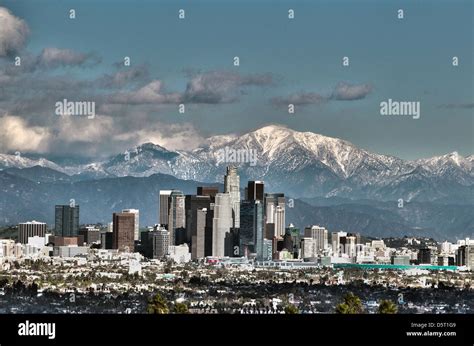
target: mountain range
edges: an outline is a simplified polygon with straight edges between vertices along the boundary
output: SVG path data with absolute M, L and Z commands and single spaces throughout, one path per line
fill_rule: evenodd
M 44 158 L 34 159 L 18 155 L 0 154 L 0 179 L 1 183 L 0 210 L 0 224 L 14 223 L 34 218 L 51 221 L 55 203 L 67 203 L 72 197 L 81 205 L 81 220 L 85 222 L 108 221 L 112 212 L 122 208 L 137 208 L 141 210 L 141 220 L 146 224 L 157 223 L 157 196 L 159 189 L 180 188 L 186 193 L 195 193 L 195 186 L 222 183 L 225 168 L 230 162 L 222 162 L 222 152 L 229 150 L 256 153 L 256 161 L 231 163 L 238 166 L 242 187 L 247 180 L 265 180 L 265 191 L 282 192 L 296 200 L 295 208 L 287 210 L 288 220 L 302 227 L 308 224 L 320 224 L 332 229 L 364 232 L 371 236 L 417 234 L 449 238 L 468 236 L 474 234 L 474 155 L 464 157 L 455 152 L 431 158 L 408 161 L 392 156 L 371 153 L 344 140 L 307 132 L 298 132 L 282 126 L 270 125 L 242 135 L 223 135 L 210 137 L 202 147 L 187 151 L 179 150 L 173 151 L 152 143 L 146 143 L 101 161 L 62 165 Z M 401 209 L 399 200 L 404 200 Z

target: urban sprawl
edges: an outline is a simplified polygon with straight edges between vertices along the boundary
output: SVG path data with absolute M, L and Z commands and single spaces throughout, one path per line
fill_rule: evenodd
M 436 312 L 443 313 L 474 313 L 473 296 L 474 240 L 467 239 L 438 243 L 434 239 L 414 237 L 375 239 L 360 234 L 327 229 L 318 225 L 309 225 L 302 231 L 286 221 L 285 210 L 294 207 L 283 193 L 266 193 L 264 181 L 249 181 L 242 198 L 237 167 L 229 166 L 224 177 L 224 192 L 213 186 L 199 186 L 195 195 L 186 195 L 174 189 L 160 191 L 157 212 L 159 220 L 155 226 L 140 228 L 138 209 L 126 209 L 112 214 L 112 223 L 80 226 L 78 205 L 72 199 L 68 205 L 55 205 L 55 227 L 51 232 L 45 222 L 31 221 L 18 224 L 15 239 L 0 239 L 0 312 L 108 312 L 139 313 L 143 312 L 246 313 L 325 313 L 347 311 L 354 301 L 361 303 L 360 311 L 372 312 L 379 311 L 383 301 L 396 303 L 395 311 L 410 313 Z

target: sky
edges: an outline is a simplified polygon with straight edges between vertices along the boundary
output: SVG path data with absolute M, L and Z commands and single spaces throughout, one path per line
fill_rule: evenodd
M 208 136 L 232 133 L 245 133 L 268 124 L 280 124 L 299 131 L 309 131 L 346 140 L 369 151 L 410 159 L 441 155 L 455 151 L 466 157 L 474 153 L 474 135 L 473 4 L 472 0 L 394 1 L 367 0 L 255 1 L 238 0 L 216 1 L 102 0 L 98 1 L 17 0 L 0 2 L 0 153 L 22 153 L 53 158 L 102 158 L 150 141 L 172 150 L 197 148 Z M 421 117 L 380 115 L 380 103 L 387 100 L 420 102 Z M 92 120 L 83 115 L 57 115 L 55 104 L 61 100 L 95 102 L 96 115 Z M 288 19 L 288 9 L 294 9 L 294 19 Z M 185 10 L 185 19 L 178 18 L 180 8 Z M 289 103 L 296 107 L 293 115 L 288 112 Z M 130 66 L 124 66 L 124 57 L 130 57 Z M 349 66 L 343 66 L 343 57 L 349 57 Z M 179 113 L 179 104 L 185 104 L 185 113 Z M 403 9 L 404 19 L 398 18 L 398 9 Z M 240 60 L 240 66 L 233 66 L 236 55 Z M 15 66 L 16 57 L 21 57 L 21 66 Z M 75 9 L 75 19 L 70 18 L 70 9 Z M 453 66 L 453 57 L 458 57 L 458 66 Z

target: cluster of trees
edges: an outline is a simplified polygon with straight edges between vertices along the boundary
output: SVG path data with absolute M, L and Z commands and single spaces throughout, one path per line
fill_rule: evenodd
M 159 293 L 157 293 L 149 300 L 147 308 L 147 312 L 151 314 L 168 314 L 172 313 L 179 314 L 185 314 L 189 313 L 188 306 L 184 303 L 178 303 L 170 304 L 165 297 L 164 297 Z
M 336 313 L 341 314 L 359 314 L 364 313 L 364 309 L 361 301 L 359 297 L 351 292 L 345 295 L 342 302 L 336 306 Z M 395 314 L 398 312 L 398 308 L 394 302 L 390 300 L 382 300 L 379 302 L 378 313 L 383 314 Z

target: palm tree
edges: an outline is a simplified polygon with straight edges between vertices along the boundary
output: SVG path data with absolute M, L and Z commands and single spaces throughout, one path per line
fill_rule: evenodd
M 174 306 L 174 310 L 173 312 L 177 314 L 187 314 L 189 313 L 188 306 L 184 303 L 176 303 Z
M 284 312 L 285 310 L 285 314 L 299 314 L 299 310 L 298 309 L 295 305 L 291 304 L 289 304 L 285 307 Z
M 148 313 L 153 314 L 169 314 L 169 309 L 168 304 L 165 298 L 164 298 L 158 293 L 149 301 L 147 309 Z
M 341 314 L 359 314 L 363 313 L 363 307 L 360 298 L 355 295 L 352 292 L 347 294 L 344 297 L 344 301 L 336 306 L 336 313 Z
M 398 309 L 395 303 L 390 300 L 381 300 L 379 305 L 378 312 L 378 313 L 383 314 L 396 314 L 398 311 Z

